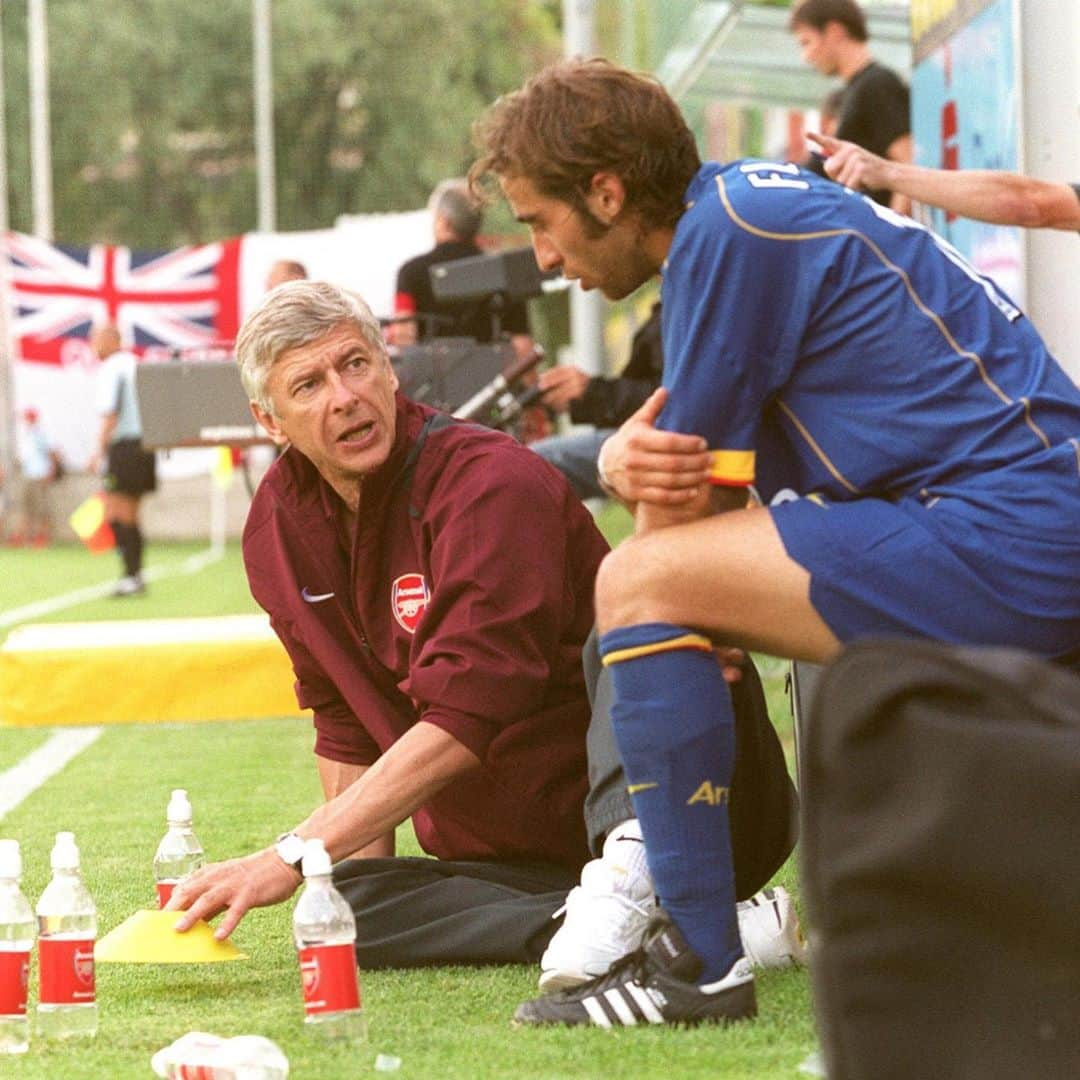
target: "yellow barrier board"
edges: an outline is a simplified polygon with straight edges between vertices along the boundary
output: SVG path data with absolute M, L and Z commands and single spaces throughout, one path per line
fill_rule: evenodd
M 300 714 L 292 687 L 294 678 L 288 656 L 263 615 L 209 618 L 28 625 L 14 629 L 0 650 L 0 726 L 23 726 L 248 719 Z

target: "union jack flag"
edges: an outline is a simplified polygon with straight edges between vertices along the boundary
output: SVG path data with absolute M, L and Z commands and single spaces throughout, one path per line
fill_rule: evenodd
M 86 349 L 80 342 L 73 354 L 72 339 L 86 339 L 93 325 L 109 322 L 117 325 L 125 346 L 140 354 L 167 353 L 174 349 L 190 352 L 233 341 L 238 331 L 240 238 L 165 252 L 141 252 L 118 246 L 96 245 L 85 248 L 55 245 L 15 232 L 6 237 L 13 287 L 14 327 L 18 353 L 24 361 L 63 365 Z

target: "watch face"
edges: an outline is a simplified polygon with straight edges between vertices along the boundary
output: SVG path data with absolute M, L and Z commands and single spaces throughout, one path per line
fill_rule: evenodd
M 295 834 L 287 834 L 277 841 L 275 849 L 280 857 L 287 863 L 295 867 L 300 865 L 304 852 L 304 841 Z

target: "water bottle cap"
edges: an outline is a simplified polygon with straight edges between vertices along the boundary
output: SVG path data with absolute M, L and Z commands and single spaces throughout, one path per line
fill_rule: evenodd
M 191 823 L 193 815 L 192 807 L 185 789 L 174 789 L 167 807 L 166 817 L 169 823 L 178 822 Z
M 55 844 L 51 853 L 51 866 L 52 870 L 63 869 L 71 870 L 80 868 L 80 857 L 78 848 L 75 841 L 73 832 L 63 831 L 56 834 Z
M 0 839 L 0 878 L 7 879 L 18 879 L 22 873 L 22 862 L 19 841 L 12 839 Z
M 304 855 L 302 861 L 302 872 L 305 877 L 308 877 L 331 874 L 331 861 L 322 840 L 317 838 L 313 838 L 305 841 Z

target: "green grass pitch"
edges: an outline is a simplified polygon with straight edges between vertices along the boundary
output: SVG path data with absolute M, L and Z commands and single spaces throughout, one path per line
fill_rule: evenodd
M 233 937 L 250 958 L 242 963 L 184 967 L 98 966 L 99 1033 L 95 1041 L 48 1046 L 35 1040 L 23 1057 L 0 1059 L 0 1076 L 17 1080 L 117 1080 L 150 1077 L 150 1055 L 188 1030 L 264 1034 L 283 1046 L 295 1078 L 349 1078 L 371 1075 L 378 1052 L 401 1058 L 399 1077 L 500 1078 L 583 1078 L 624 1076 L 791 1078 L 816 1043 L 806 971 L 765 972 L 758 977 L 759 1020 L 727 1029 L 600 1031 L 514 1031 L 508 1023 L 516 1003 L 535 993 L 537 971 L 529 967 L 463 968 L 360 973 L 370 1032 L 368 1043 L 350 1046 L 327 1044 L 303 1028 L 298 972 L 290 934 L 291 903 L 248 914 Z M 115 726 L 0 823 L 0 834 L 21 840 L 25 863 L 24 888 L 33 903 L 48 880 L 48 855 L 55 831 L 72 828 L 82 849 L 86 879 L 97 901 L 102 935 L 140 907 L 152 906 L 151 858 L 164 826 L 164 808 L 172 787 L 187 787 L 195 807 L 197 832 L 213 860 L 244 854 L 301 820 L 320 797 L 307 720 L 286 718 L 236 723 Z M 98 601 L 49 616 L 41 621 L 223 614 L 253 611 L 235 546 L 223 560 L 194 575 L 180 575 L 155 583 L 145 598 Z M 0 612 L 115 575 L 114 556 L 92 557 L 73 547 L 1 554 Z M 782 686 L 786 666 L 762 659 L 771 712 L 790 751 L 790 714 Z M 49 737 L 51 730 L 0 729 L 0 770 L 8 768 Z M 151 564 L 179 563 L 198 546 L 152 545 Z M 410 828 L 399 829 L 399 852 L 419 855 Z M 787 865 L 777 879 L 797 893 L 794 865 Z M 625 523 L 608 517 L 604 528 L 616 534 Z

